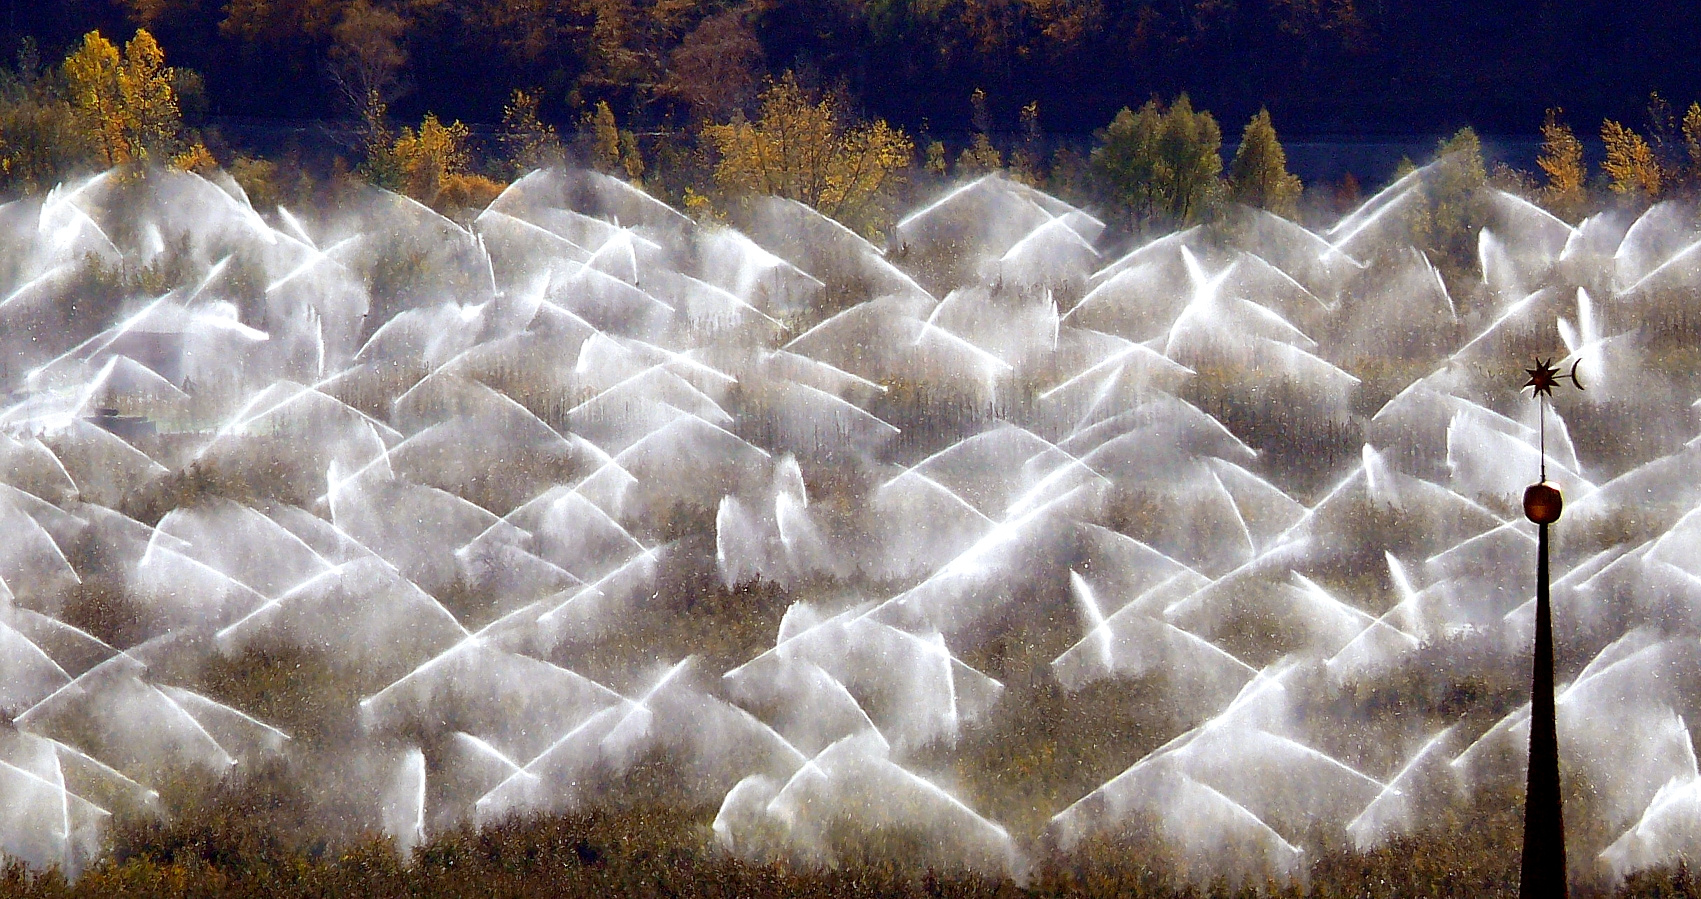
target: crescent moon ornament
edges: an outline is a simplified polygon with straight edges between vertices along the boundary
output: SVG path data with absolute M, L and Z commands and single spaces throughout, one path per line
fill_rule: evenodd
M 1570 373 L 1563 373 L 1558 369 L 1553 367 L 1551 360 L 1542 360 L 1538 358 L 1535 362 L 1535 367 L 1524 371 L 1530 376 L 1523 386 L 1534 389 L 1534 395 L 1552 398 L 1552 390 L 1563 381 L 1570 380 L 1577 389 L 1583 390 L 1583 386 L 1577 376 L 1577 371 L 1581 360 L 1575 360 Z
M 1537 399 L 1539 405 L 1540 475 L 1538 486 L 1546 485 L 1545 416 L 1546 400 L 1551 399 L 1553 389 L 1567 379 L 1579 390 L 1584 390 L 1578 375 L 1580 359 L 1574 361 L 1570 372 L 1564 373 L 1553 365 L 1551 359 L 1546 360 L 1536 357 L 1534 368 L 1524 369 L 1529 377 L 1522 387 L 1533 389 L 1532 397 Z M 1546 524 L 1558 518 L 1558 503 L 1551 504 L 1552 519 L 1544 523 L 1539 519 L 1547 515 L 1550 504 L 1545 502 L 1535 504 L 1542 510 L 1541 516 L 1530 510 L 1528 494 L 1526 500 L 1526 511 L 1531 520 Z M 1555 488 L 1554 497 L 1559 496 Z

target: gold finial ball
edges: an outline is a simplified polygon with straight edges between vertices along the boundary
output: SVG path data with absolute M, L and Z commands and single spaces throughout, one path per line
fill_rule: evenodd
M 1551 524 L 1559 519 L 1563 506 L 1562 494 L 1551 482 L 1544 481 L 1528 487 L 1524 495 L 1523 505 L 1527 518 L 1536 524 Z

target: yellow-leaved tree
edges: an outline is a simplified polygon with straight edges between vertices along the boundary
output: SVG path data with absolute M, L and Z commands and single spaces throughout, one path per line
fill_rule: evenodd
M 1682 119 L 1681 126 L 1690 167 L 1689 177 L 1691 186 L 1701 179 L 1701 102 L 1692 102 Z
M 1547 177 L 1547 184 L 1542 191 L 1541 199 L 1554 214 L 1569 221 L 1576 221 L 1581 215 L 1587 203 L 1586 186 L 1586 170 L 1583 154 L 1583 146 L 1570 127 L 1559 119 L 1560 109 L 1548 109 L 1542 128 L 1543 143 L 1537 163 Z
M 564 155 L 556 129 L 539 117 L 539 92 L 515 89 L 503 111 L 502 128 L 499 139 L 511 173 L 516 176 L 521 176 L 535 168 L 560 163 Z
M 121 96 L 119 81 L 123 64 L 118 48 L 96 31 L 86 34 L 80 47 L 65 59 L 63 68 L 71 101 L 85 132 L 92 134 L 106 164 L 111 165 L 132 161 L 132 148 L 127 138 L 120 106 Z
M 800 201 L 848 225 L 866 231 L 877 225 L 881 194 L 910 163 L 914 146 L 905 133 L 882 120 L 862 125 L 849 125 L 837 97 L 812 98 L 789 72 L 778 81 L 770 83 L 761 96 L 758 120 L 752 122 L 739 118 L 727 124 L 707 126 L 703 133 L 720 156 L 714 172 L 717 186 L 730 195 L 774 195 Z
M 1607 120 L 1602 123 L 1601 135 L 1605 150 L 1602 170 L 1608 177 L 1611 190 L 1622 196 L 1650 201 L 1658 199 L 1662 186 L 1662 172 L 1650 146 L 1641 135 L 1613 120 Z
M 458 120 L 446 125 L 433 113 L 428 113 L 417 129 L 404 125 L 393 137 L 386 107 L 377 92 L 369 93 L 366 133 L 366 158 L 360 168 L 361 175 L 377 187 L 402 193 L 440 212 L 456 209 L 481 209 L 499 194 L 504 185 L 472 171 L 472 151 L 469 146 L 470 130 Z
M 406 194 L 439 211 L 457 207 L 481 208 L 499 193 L 502 185 L 470 171 L 471 153 L 468 147 L 469 129 L 458 120 L 445 126 L 435 114 L 427 114 L 417 130 L 403 126 L 390 151 L 399 188 Z
M 173 84 L 174 70 L 165 64 L 164 52 L 148 31 L 140 28 L 121 51 L 97 31 L 88 32 L 79 47 L 64 60 L 63 69 L 71 102 L 86 133 L 90 135 L 104 164 L 115 165 L 182 160 L 189 165 L 205 161 L 205 149 L 197 145 L 185 148 L 182 118 Z

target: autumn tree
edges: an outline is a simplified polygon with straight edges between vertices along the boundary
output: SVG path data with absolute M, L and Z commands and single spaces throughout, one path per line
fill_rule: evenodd
M 63 66 L 71 100 L 87 131 L 95 136 L 105 164 L 111 165 L 132 161 L 133 147 L 128 139 L 120 86 L 123 61 L 116 46 L 95 31 L 85 35 L 81 47 L 66 59 Z
M 727 118 L 754 96 L 762 63 L 762 46 L 740 10 L 729 9 L 706 18 L 687 34 L 669 56 L 666 77 L 659 89 L 662 94 L 684 103 L 696 121 L 712 121 Z
M 1541 131 L 1543 141 L 1537 164 L 1547 177 L 1547 183 L 1539 195 L 1544 204 L 1559 217 L 1576 222 L 1586 204 L 1585 182 L 1587 177 L 1582 145 L 1570 127 L 1559 120 L 1560 109 L 1548 109 Z
M 1692 188 L 1701 178 L 1701 102 L 1692 102 L 1683 117 L 1681 125 L 1689 169 L 1689 181 Z
M 1641 135 L 1611 119 L 1602 122 L 1601 136 L 1605 149 L 1605 158 L 1601 166 L 1609 181 L 1610 190 L 1628 199 L 1652 200 L 1659 198 L 1662 185 L 1662 173 L 1651 147 Z
M 1245 127 L 1240 144 L 1231 163 L 1228 184 L 1228 198 L 1244 205 L 1265 209 L 1279 215 L 1292 218 L 1297 212 L 1298 201 L 1303 189 L 1300 179 L 1287 171 L 1285 151 L 1279 141 L 1268 111 L 1262 108 Z
M 1089 159 L 1093 178 L 1102 197 L 1123 214 L 1131 228 L 1146 225 L 1192 224 L 1209 214 L 1220 193 L 1219 175 L 1222 169 L 1220 128 L 1209 112 L 1196 112 L 1184 93 L 1167 110 L 1156 100 L 1148 101 L 1137 113 L 1125 107 L 1099 136 L 1100 144 Z
M 405 126 L 396 140 L 393 150 L 405 192 L 429 205 L 435 202 L 445 182 L 450 176 L 467 173 L 472 159 L 466 145 L 469 134 L 467 127 L 458 121 L 445 125 L 433 114 L 427 114 L 417 131 Z
M 165 64 L 163 51 L 146 29 L 139 29 L 122 51 L 96 31 L 86 34 L 79 48 L 67 57 L 62 66 L 69 99 L 86 133 L 92 136 L 101 162 L 110 165 L 169 161 L 185 152 L 196 159 L 206 156 L 204 148 L 185 147 L 181 114 L 174 86 L 175 72 Z
M 1098 31 L 1109 17 L 1103 0 L 924 0 L 913 4 L 912 23 L 926 28 L 940 51 L 948 55 L 974 54 L 984 57 L 1026 58 L 1063 53 L 1082 44 L 1087 37 Z M 897 24 L 897 16 L 883 10 L 886 14 L 872 17 L 876 29 Z
M 537 92 L 517 89 L 512 92 L 509 103 L 505 106 L 499 139 L 506 159 L 516 175 L 536 168 L 561 162 L 564 155 L 556 129 L 539 117 L 539 101 Z
M 323 40 L 339 22 L 347 0 L 229 0 L 223 6 L 225 15 L 218 26 L 222 34 L 249 43 L 261 43 L 281 47 L 305 41 L 316 42 Z
M 134 152 L 140 158 L 156 157 L 178 150 L 182 122 L 171 69 L 165 65 L 163 50 L 146 30 L 138 30 L 126 47 L 118 85 L 127 126 L 131 129 Z
M 831 95 L 815 99 L 800 86 L 795 76 L 789 73 L 776 82 L 771 82 L 760 98 L 759 116 L 755 123 L 735 117 L 730 123 L 706 127 L 702 134 L 719 156 L 714 175 L 717 186 L 728 195 L 773 195 L 797 200 L 843 222 L 866 229 L 874 226 L 879 198 L 911 160 L 913 146 L 906 134 L 882 121 L 859 125 L 849 124 L 840 99 Z
M 1332 199 L 1334 209 L 1344 213 L 1357 207 L 1362 201 L 1362 193 L 1361 186 L 1357 177 L 1353 172 L 1347 171 L 1342 176 L 1339 182 L 1334 187 Z
M 345 7 L 331 33 L 333 40 L 327 54 L 331 79 L 350 107 L 368 118 L 373 112 L 376 100 L 387 106 L 401 94 L 400 72 L 408 59 L 401 42 L 410 23 L 395 10 L 387 6 L 376 6 L 364 0 L 355 0 Z

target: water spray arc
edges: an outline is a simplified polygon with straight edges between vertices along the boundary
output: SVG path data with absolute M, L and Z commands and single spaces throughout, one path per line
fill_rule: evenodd
M 1566 849 L 1560 779 L 1554 680 L 1554 660 L 1549 569 L 1549 526 L 1560 518 L 1564 500 L 1558 488 L 1546 480 L 1545 407 L 1554 387 L 1567 378 L 1581 391 L 1575 363 L 1569 374 L 1560 374 L 1549 361 L 1537 360 L 1524 387 L 1533 388 L 1535 398 L 1542 408 L 1538 411 L 1541 453 L 1540 480 L 1526 490 L 1523 503 L 1526 517 L 1538 526 L 1535 638 L 1533 657 L 1532 698 L 1524 832 L 1519 899 L 1566 899 L 1568 894 Z
M 1441 839 L 1509 883 L 1520 833 L 1497 824 L 1519 782 L 1533 714 L 1522 693 L 1539 616 L 1545 674 L 1536 737 L 1590 793 L 1570 806 L 1565 848 L 1578 889 L 1701 853 L 1701 773 L 1687 722 L 1700 721 L 1701 559 L 1701 371 L 1689 365 L 1689 299 L 1701 285 L 1693 209 L 1663 203 L 1630 224 L 1617 209 L 1573 226 L 1512 195 L 1485 187 L 1480 270 L 1443 273 L 1410 243 L 1408 210 L 1446 163 L 1407 176 L 1325 233 L 1255 210 L 1120 250 L 1088 212 L 996 174 L 959 186 L 902 219 L 887 250 L 791 200 L 757 200 L 731 225 L 687 219 L 624 181 L 555 168 L 522 177 L 468 224 L 375 189 L 328 208 L 259 214 L 239 192 L 188 172 L 96 179 L 0 210 L 0 853 L 74 875 L 107 853 L 116 823 L 182 815 L 183 786 L 261 782 L 287 789 L 327 847 L 381 829 L 402 847 L 522 815 L 659 807 L 702 810 L 703 838 L 744 859 L 818 866 L 886 857 L 907 867 L 1029 877 L 1050 855 L 1148 857 L 1196 885 L 1301 880 L 1339 846 L 1369 851 L 1400 835 Z M 1533 788 L 1530 895 L 1564 889 L 1556 774 Z M 1589 365 L 1588 401 L 1545 407 L 1578 366 L 1539 365 L 1535 411 L 1504 389 L 1533 334 Z M 1553 685 L 1553 614 L 1582 668 Z M 1528 525 L 1508 505 L 1540 464 Z M 1567 531 L 1546 553 L 1563 488 Z M 1538 605 L 1526 560 L 1544 558 Z

